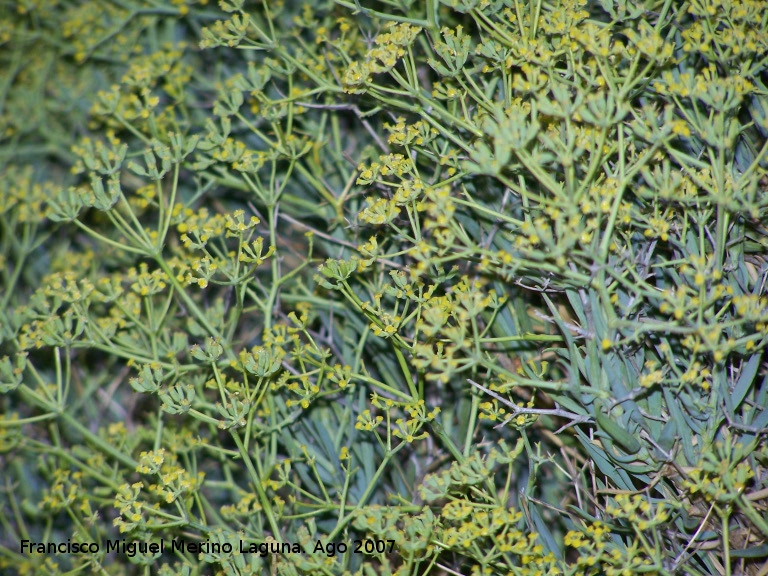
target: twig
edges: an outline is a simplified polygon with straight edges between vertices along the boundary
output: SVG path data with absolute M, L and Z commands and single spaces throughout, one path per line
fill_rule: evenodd
M 571 422 L 563 426 L 554 433 L 557 434 L 569 427 L 581 423 L 593 423 L 592 417 L 580 415 L 563 409 L 555 403 L 556 409 L 543 409 L 525 408 L 517 405 L 501 396 L 495 392 L 477 383 L 470 379 L 466 380 L 475 387 L 496 399 L 512 410 L 512 414 L 503 422 L 498 426 L 504 426 L 516 416 L 522 414 L 560 416 L 569 420 Z
M 688 549 L 692 546 L 707 524 L 707 522 L 715 507 L 715 501 L 710 506 L 705 517 L 703 518 L 696 531 L 690 539 L 683 550 L 676 557 L 671 567 L 671 572 L 675 573 L 680 565 L 693 555 L 688 553 Z
M 280 213 L 279 217 L 290 222 L 291 223 L 302 227 L 310 231 L 317 236 L 326 240 L 352 249 L 357 250 L 357 246 L 350 242 L 335 238 L 316 229 L 303 222 L 297 220 L 286 214 Z M 405 270 L 406 266 L 385 258 L 378 258 L 377 262 L 384 264 L 396 269 Z
M 594 338 L 594 334 L 573 323 L 563 320 L 562 321 L 564 326 L 570 330 L 576 333 L 574 336 L 584 338 Z M 550 323 L 555 323 L 555 319 L 550 316 L 544 314 L 538 310 L 536 310 L 532 313 L 538 318 Z

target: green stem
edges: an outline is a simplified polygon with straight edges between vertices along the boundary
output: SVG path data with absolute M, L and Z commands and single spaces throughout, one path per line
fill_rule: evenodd
M 282 535 L 273 513 L 270 502 L 263 488 L 260 475 L 258 474 L 250 457 L 238 434 L 234 430 L 231 434 L 249 473 L 252 482 L 257 492 L 262 508 L 274 537 L 278 542 L 282 542 Z

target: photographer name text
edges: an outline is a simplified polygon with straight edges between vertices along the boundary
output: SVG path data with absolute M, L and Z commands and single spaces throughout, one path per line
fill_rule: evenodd
M 175 539 L 169 542 L 160 541 L 130 541 L 123 539 L 107 539 L 103 543 L 104 552 L 120 554 L 132 557 L 137 554 L 146 555 L 158 555 L 166 553 L 215 554 L 231 554 L 236 551 L 242 554 L 248 553 L 263 556 L 274 554 L 302 554 L 306 552 L 299 543 L 279 542 L 274 541 L 257 543 L 240 540 L 234 544 L 230 542 L 216 542 L 208 541 L 194 542 Z M 349 552 L 360 554 L 391 553 L 394 549 L 395 540 L 357 539 L 350 543 L 342 542 L 324 542 L 317 539 L 311 553 L 321 553 L 331 557 Z M 55 543 L 44 543 L 24 539 L 20 541 L 20 554 L 99 554 L 102 550 L 102 544 L 95 542 L 74 542 L 70 541 Z

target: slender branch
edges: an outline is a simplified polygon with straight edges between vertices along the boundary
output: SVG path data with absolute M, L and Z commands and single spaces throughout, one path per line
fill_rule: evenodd
M 470 379 L 466 379 L 470 384 L 501 402 L 511 410 L 512 414 L 503 422 L 498 426 L 503 426 L 517 416 L 523 414 L 556 416 L 568 419 L 570 422 L 556 431 L 556 434 L 561 432 L 571 426 L 582 423 L 592 423 L 593 419 L 588 416 L 581 415 L 562 409 L 555 403 L 556 409 L 541 409 L 527 408 L 519 406 L 495 392 L 481 385 Z

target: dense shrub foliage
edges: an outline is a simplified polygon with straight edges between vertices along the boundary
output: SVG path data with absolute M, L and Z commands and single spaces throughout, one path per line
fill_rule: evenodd
M 467 574 L 764 574 L 768 553 L 768 287 L 768 1 L 536 0 L 320 0 L 310 3 L 222 0 L 0 0 L 0 570 L 5 574 Z

